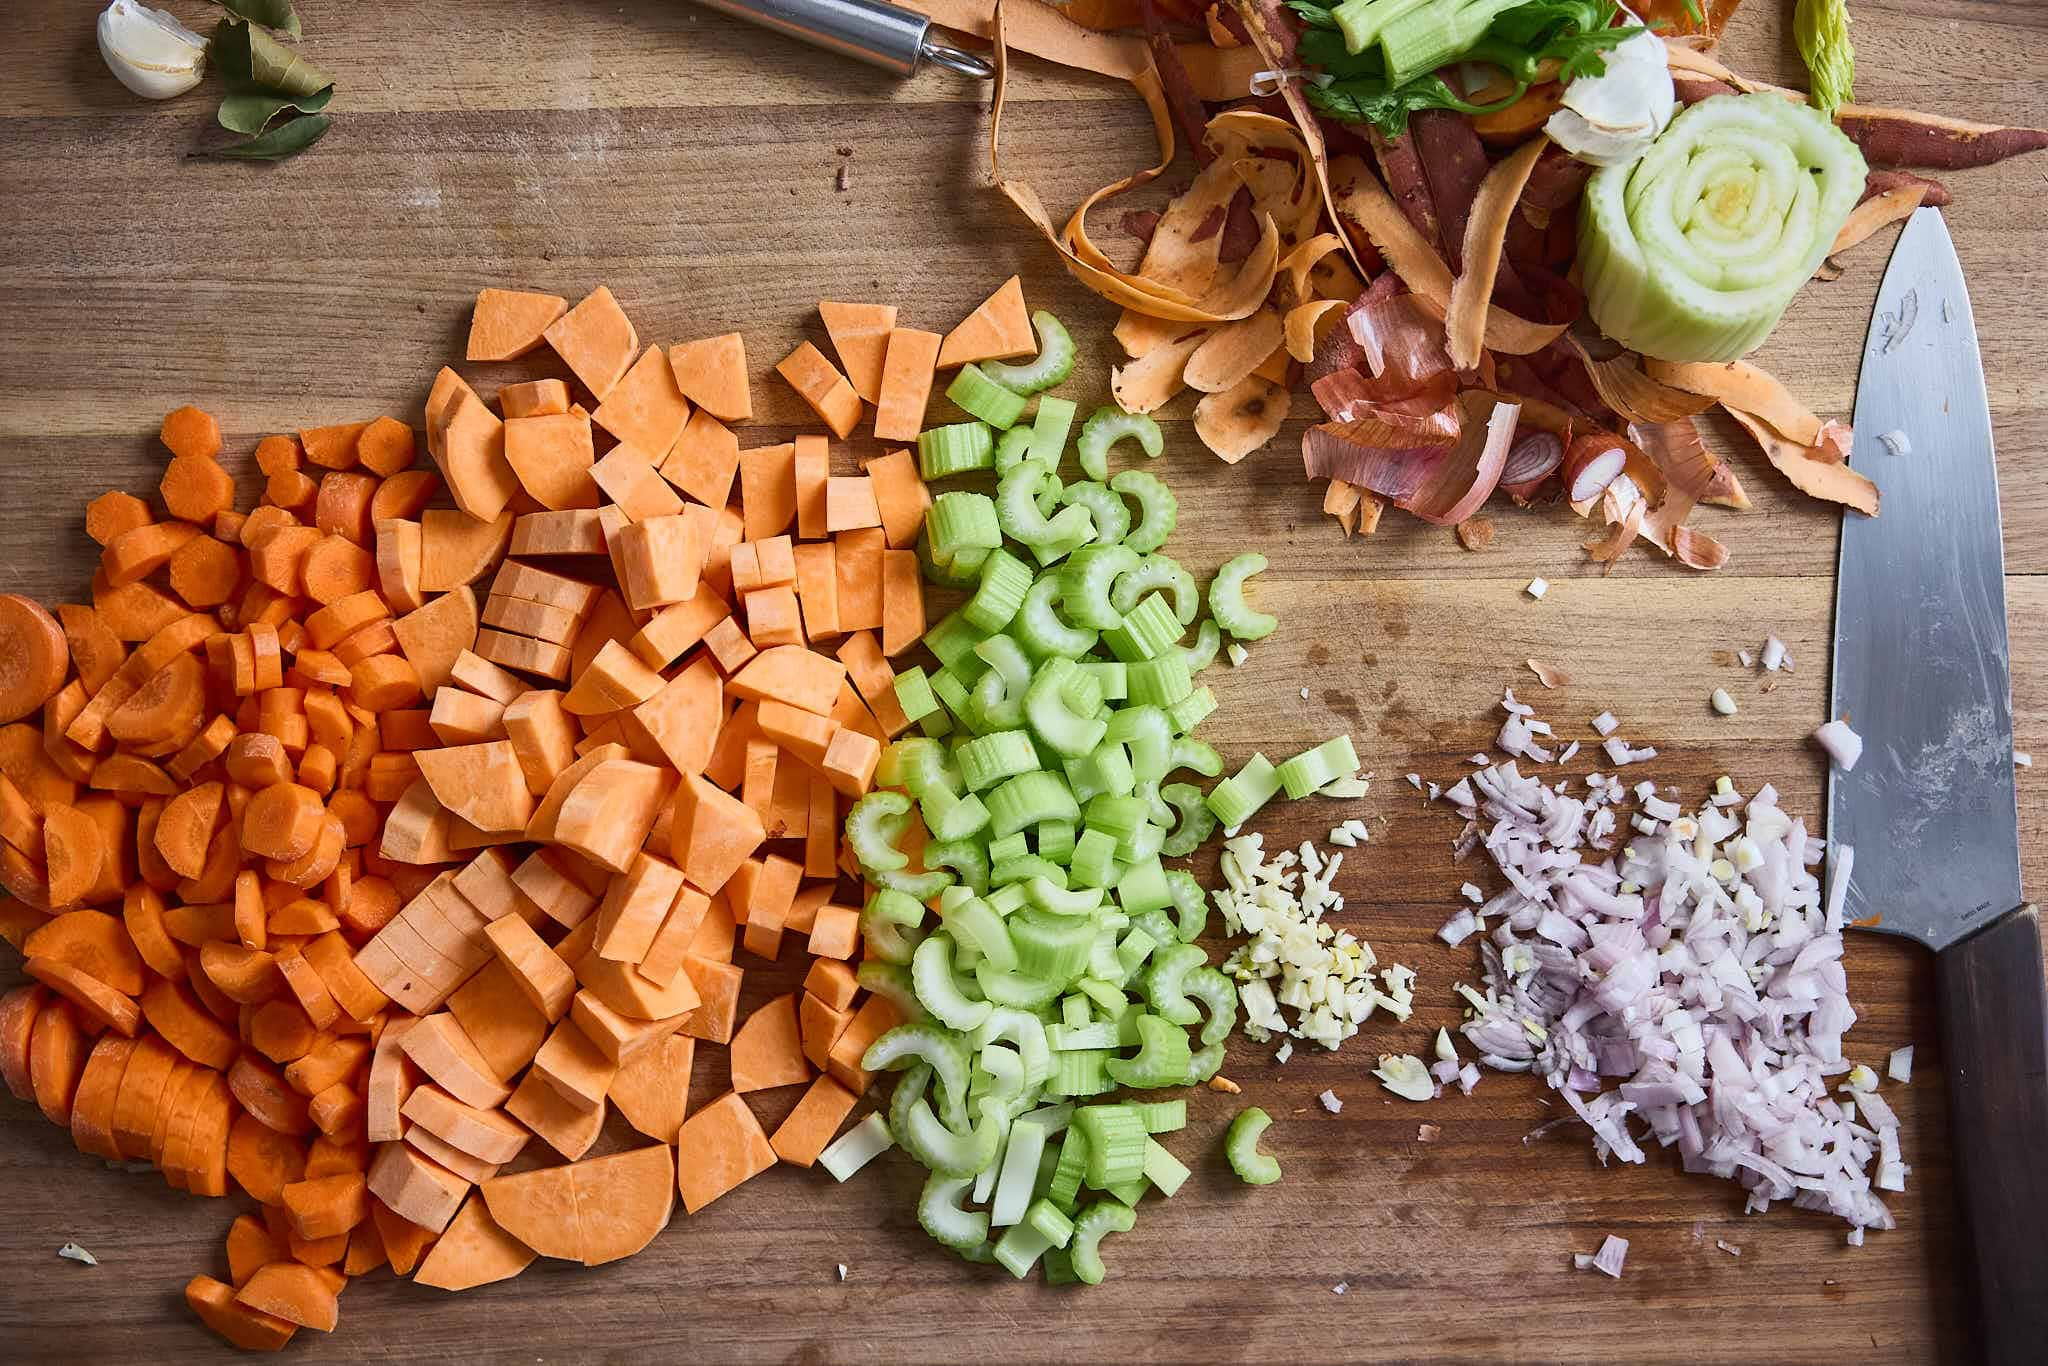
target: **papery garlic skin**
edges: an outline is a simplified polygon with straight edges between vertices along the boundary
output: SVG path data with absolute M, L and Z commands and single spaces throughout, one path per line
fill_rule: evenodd
M 171 13 L 127 0 L 113 0 L 97 20 L 98 47 L 109 70 L 130 91 L 145 98 L 162 101 L 193 90 L 203 78 L 208 44 L 205 38 L 187 28 Z

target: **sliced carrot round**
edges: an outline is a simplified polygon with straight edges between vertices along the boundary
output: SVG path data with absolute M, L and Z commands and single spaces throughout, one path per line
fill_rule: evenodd
M 0 722 L 13 722 L 39 709 L 63 684 L 69 660 L 69 645 L 60 626 L 38 603 L 16 594 L 0 595 Z

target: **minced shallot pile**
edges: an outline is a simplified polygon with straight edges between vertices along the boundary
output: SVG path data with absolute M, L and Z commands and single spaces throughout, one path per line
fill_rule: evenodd
M 1634 838 L 1616 854 L 1613 841 L 1630 788 L 1617 776 L 1592 774 L 1576 794 L 1571 779 L 1541 780 L 1511 760 L 1469 774 L 1443 793 L 1468 821 L 1458 852 L 1483 847 L 1509 886 L 1482 905 L 1460 910 L 1439 933 L 1454 946 L 1479 933 L 1486 992 L 1459 987 L 1473 1009 L 1461 1032 L 1490 1068 L 1539 1072 L 1592 1131 L 1598 1156 L 1643 1163 L 1645 1138 L 1678 1148 L 1685 1170 L 1733 1179 L 1747 1189 L 1751 1213 L 1782 1200 L 1834 1214 L 1851 1225 L 1850 1242 L 1895 1222 L 1877 1192 L 1902 1190 L 1908 1168 L 1900 1159 L 1897 1117 L 1875 1091 L 1875 1074 L 1844 1059 L 1842 1038 L 1857 1017 L 1846 992 L 1841 911 L 1850 851 L 1838 847 L 1826 894 L 1814 870 L 1827 846 L 1781 808 L 1768 784 L 1747 801 L 1724 776 L 1706 804 L 1690 815 L 1647 782 L 1635 784 Z M 1551 762 L 1548 729 L 1509 691 L 1501 744 L 1534 765 Z

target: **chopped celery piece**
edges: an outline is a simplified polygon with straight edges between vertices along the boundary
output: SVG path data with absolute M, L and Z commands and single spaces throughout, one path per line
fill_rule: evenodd
M 1142 928 L 1134 927 L 1118 942 L 1116 950 L 1119 964 L 1122 970 L 1122 980 L 1127 982 L 1132 974 L 1141 967 L 1160 942 L 1155 936 Z
M 1272 1121 L 1267 1112 L 1256 1106 L 1248 1106 L 1233 1118 L 1226 1136 L 1226 1157 L 1232 1169 L 1246 1184 L 1259 1185 L 1270 1184 L 1280 1179 L 1281 1171 L 1277 1159 L 1258 1150 L 1258 1141 Z
M 1144 1123 L 1148 1134 L 1154 1135 L 1179 1131 L 1185 1127 L 1187 1116 L 1186 1101 L 1183 1097 L 1165 1100 L 1139 1101 L 1129 1102 Z
M 1103 1067 L 1112 1053 L 1108 1049 L 1057 1051 L 1052 1056 L 1052 1074 L 1046 1085 L 1047 1094 L 1076 1097 L 1095 1095 L 1114 1089 Z
M 1168 772 L 1185 767 L 1205 777 L 1216 777 L 1222 773 L 1222 759 L 1214 747 L 1203 741 L 1184 735 L 1174 739 L 1169 755 Z
M 1093 629 L 1072 624 L 1061 616 L 1054 606 L 1063 591 L 1062 570 L 1041 573 L 1027 594 L 1010 629 L 1028 651 L 1041 659 L 1059 654 L 1073 659 L 1085 655 L 1096 643 L 1099 634 Z
M 962 366 L 946 390 L 946 397 L 963 411 L 999 430 L 1011 428 L 1022 415 L 1027 405 L 1026 397 L 1008 389 L 988 378 L 976 364 L 970 363 Z
M 1268 568 L 1266 557 L 1256 553 L 1240 554 L 1226 562 L 1212 579 L 1209 590 L 1210 613 L 1220 629 L 1238 640 L 1257 640 L 1269 635 L 1277 626 L 1277 619 L 1250 608 L 1244 600 L 1243 592 L 1246 579 Z
M 1220 782 L 1207 796 L 1207 806 L 1226 829 L 1233 829 L 1242 825 L 1279 791 L 1279 781 L 1275 769 L 1262 753 L 1255 753 L 1237 774 Z
M 1181 990 L 1186 998 L 1200 1003 L 1208 1011 L 1199 1033 L 1200 1040 L 1205 1046 L 1222 1044 L 1228 1037 L 1236 1022 L 1238 1000 L 1235 984 L 1220 970 L 1204 965 L 1187 972 L 1181 983 Z
M 1191 1174 L 1190 1170 L 1155 1140 L 1148 1139 L 1144 1172 L 1146 1180 L 1164 1196 L 1169 1197 L 1175 1195 Z
M 860 987 L 888 1000 L 898 1008 L 906 1023 L 921 1023 L 929 1017 L 917 998 L 906 963 L 891 963 L 877 954 L 864 960 L 856 971 L 856 982 Z
M 993 463 L 993 434 L 988 426 L 980 422 L 969 422 L 927 429 L 918 438 L 920 476 L 927 482 L 953 475 L 991 467 Z
M 892 683 L 892 690 L 907 719 L 914 722 L 921 721 L 939 709 L 939 703 L 932 691 L 929 680 L 922 666 L 911 666 L 895 673 Z
M 1011 916 L 1006 923 L 1007 933 L 1015 954 L 1016 971 L 1025 976 L 1064 983 L 1076 976 L 1086 964 L 1094 939 L 1094 929 L 1088 918 L 1028 910 Z
M 987 821 L 986 809 L 977 798 L 970 797 L 956 802 L 942 812 L 940 821 L 935 825 L 928 815 L 927 824 L 932 827 L 933 838 L 926 846 L 923 857 L 928 868 L 949 868 L 958 876 L 960 885 L 948 888 L 942 896 L 942 910 L 946 896 L 957 893 L 965 900 L 984 894 L 988 891 L 990 867 L 982 846 L 972 838 Z M 980 813 L 973 827 L 956 837 L 951 832 L 954 813 L 971 805 Z M 938 833 L 941 826 L 948 827 L 945 835 Z
M 1104 701 L 1112 702 L 1128 700 L 1128 682 L 1127 667 L 1122 660 L 1107 661 L 1091 660 L 1082 663 L 1079 667 L 1095 680 Z
M 964 1031 L 974 1029 L 986 1020 L 991 1007 L 987 1000 L 971 1000 L 962 993 L 954 974 L 954 941 L 948 932 L 929 934 L 915 950 L 911 966 L 913 981 L 920 1003 L 950 1029 Z M 872 1057 L 879 1042 L 868 1051 Z
M 1067 874 L 1064 868 L 1035 854 L 1028 854 L 995 866 L 991 871 L 991 883 L 998 887 L 1019 883 L 1034 885 L 1044 883 L 1059 892 L 1064 892 Z
M 1039 1198 L 1031 1203 L 1023 1216 L 1022 1222 L 1029 1224 L 1056 1248 L 1065 1248 L 1070 1241 L 1073 1231 L 1072 1219 L 1049 1199 Z
M 950 1248 L 961 1249 L 973 1247 L 986 1239 L 990 1230 L 990 1216 L 987 1212 L 967 1210 L 960 1205 L 976 1178 L 970 1177 L 944 1177 L 935 1172 L 927 1178 L 917 1206 L 918 1223 L 933 1239 Z
M 1044 464 L 1047 469 L 1057 473 L 1064 453 L 1076 410 L 1072 401 L 1048 395 L 1039 400 L 1031 431 L 1029 457 Z
M 963 1133 L 940 1120 L 927 1101 L 921 1097 L 908 1107 L 905 1126 L 897 1139 L 908 1153 L 933 1172 L 959 1177 L 976 1175 L 995 1159 L 1005 1124 L 1002 1110 L 996 1101 L 985 1098 L 978 1104 L 978 1116 L 971 1130 Z
M 1021 832 L 992 841 L 987 848 L 987 854 L 992 864 L 1003 863 L 1027 855 L 1030 851 L 1028 837 Z
M 912 897 L 893 889 L 879 888 L 868 899 L 861 916 L 861 933 L 871 955 L 884 962 L 908 965 L 923 936 L 920 929 L 926 908 Z
M 1117 885 L 1118 903 L 1125 913 L 1134 916 L 1150 910 L 1156 910 L 1172 905 L 1171 893 L 1158 857 L 1154 856 L 1133 863 L 1125 870 Z
M 1177 523 L 1177 500 L 1165 483 L 1148 471 L 1128 470 L 1119 473 L 1108 481 L 1113 490 L 1138 502 L 1140 509 L 1140 521 L 1134 530 L 1124 538 L 1124 543 L 1134 550 L 1149 554 L 1164 545 Z M 1148 455 L 1159 453 L 1148 449 Z
M 993 456 L 993 467 L 999 476 L 1029 458 L 1032 430 L 1027 427 L 1015 426 L 999 434 L 995 441 Z
M 1073 856 L 1067 864 L 1071 883 L 1081 886 L 1102 888 L 1114 881 L 1114 866 L 1117 841 L 1114 836 L 1097 829 L 1084 829 L 1077 838 Z
M 1065 487 L 1061 495 L 1064 504 L 1087 509 L 1094 527 L 1093 541 L 1098 544 L 1109 545 L 1121 542 L 1131 526 L 1129 512 L 1122 499 L 1106 485 L 1092 481 L 1079 481 Z
M 1120 1033 L 1117 1024 L 1107 1021 L 1092 1021 L 1078 1026 L 1055 1024 L 1047 1026 L 1048 1044 L 1055 1053 L 1079 1050 L 1113 1050 L 1120 1046 Z
M 1197 689 L 1167 709 L 1169 722 L 1176 735 L 1187 735 L 1216 708 L 1217 702 L 1213 690 L 1205 686 Z
M 927 513 L 927 527 L 934 559 L 943 564 L 955 564 L 962 552 L 969 550 L 991 550 L 1000 546 L 1002 537 L 993 500 L 985 494 L 951 489 L 937 495 Z
M 1288 759 L 1276 767 L 1276 774 L 1287 797 L 1296 801 L 1340 778 L 1355 775 L 1360 765 L 1348 734 L 1335 737 Z
M 1049 518 L 1037 502 L 1041 487 L 1052 480 L 1047 467 L 1029 458 L 1004 471 L 999 480 L 994 506 L 1001 533 L 1029 547 L 1083 544 L 1095 534 L 1091 512 L 1084 506 L 1063 507 Z
M 1087 1137 L 1079 1128 L 1072 1125 L 1070 1116 L 1070 1122 L 1065 1134 L 1052 1177 L 1045 1192 L 1046 1197 L 1065 1210 L 1071 1210 L 1077 1198 L 1086 1168 L 1088 1145 Z
M 1030 658 L 1016 640 L 1008 636 L 991 636 L 975 644 L 973 653 L 989 667 L 974 684 L 972 694 L 984 729 L 1019 727 L 1023 721 L 1023 701 L 1029 686 L 1032 669 Z
M 1030 568 L 1000 548 L 992 549 L 983 563 L 976 591 L 959 612 L 965 619 L 985 634 L 1003 630 L 1014 617 L 1035 578 Z
M 894 847 L 894 842 L 902 833 L 910 807 L 910 799 L 900 792 L 873 791 L 860 798 L 849 813 L 845 828 L 845 838 L 864 869 L 886 871 L 904 868 L 908 862 L 907 856 Z
M 1098 1190 L 1142 1176 L 1144 1149 L 1147 1136 L 1142 1120 L 1130 1106 L 1116 1104 L 1100 1104 L 1075 1109 L 1072 1122 L 1085 1133 L 1088 1140 L 1088 1161 L 1084 1179 L 1087 1185 Z
M 1018 1279 L 1023 1279 L 1046 1251 L 1052 1248 L 1052 1242 L 1033 1224 L 1019 1223 L 1008 1228 L 995 1245 L 994 1260 Z
M 1107 463 L 1108 453 L 1113 445 L 1124 439 L 1136 439 L 1147 458 L 1156 458 L 1164 451 L 1163 437 L 1156 422 L 1149 415 L 1125 413 L 1112 406 L 1104 406 L 1093 412 L 1085 422 L 1076 443 L 1077 457 L 1081 468 L 1088 477 L 1099 482 L 1109 482 Z
M 923 642 L 950 672 L 964 684 L 973 685 L 988 666 L 973 650 L 992 633 L 975 625 L 962 611 L 954 611 L 925 631 Z
M 1035 837 L 1037 851 L 1041 857 L 1063 867 L 1070 861 L 1076 841 L 1077 832 L 1074 822 L 1061 820 L 1040 822 Z
M 955 675 L 944 671 L 930 678 L 930 688 L 949 714 L 971 730 L 976 728 L 978 718 L 966 688 Z
M 1073 1235 L 1069 1248 L 1073 1272 L 1079 1281 L 1090 1285 L 1101 1283 L 1107 1273 L 1100 1255 L 1100 1241 L 1111 1232 L 1128 1232 L 1135 1224 L 1135 1210 L 1115 1199 L 1102 1199 L 1093 1203 L 1076 1218 Z
M 1109 1076 L 1120 1084 L 1131 1088 L 1152 1089 L 1183 1084 L 1193 1052 L 1184 1029 L 1154 1014 L 1141 1014 L 1135 1019 L 1140 1041 L 1139 1052 L 1130 1059 L 1112 1059 L 1105 1066 Z M 1189 945 L 1180 945 L 1181 949 L 1193 949 L 1198 955 L 1201 951 Z
M 1121 620 L 1115 628 L 1106 631 L 1103 638 L 1113 653 L 1127 665 L 1156 657 L 1172 649 L 1184 633 L 1184 627 L 1160 594 L 1154 592 L 1141 600 Z
M 1153 590 L 1170 590 L 1173 595 L 1173 609 L 1176 619 L 1184 626 L 1192 622 L 1199 609 L 1201 594 L 1193 575 L 1171 558 L 1162 554 L 1147 554 L 1134 567 L 1119 577 L 1112 591 L 1112 604 L 1118 612 L 1128 614 L 1145 594 Z
M 836 1181 L 844 1183 L 874 1159 L 895 1145 L 882 1112 L 869 1113 L 866 1118 L 831 1143 L 820 1153 L 818 1161 Z
M 1046 1148 L 1050 1130 L 1043 1122 L 1024 1116 L 1012 1121 L 989 1215 L 990 1226 L 1007 1227 L 1021 1222 L 1031 1202 L 1041 1156 Z
M 1178 651 L 1191 676 L 1207 668 L 1214 660 L 1220 645 L 1220 632 L 1213 621 L 1206 620 L 1201 622 L 1193 645 L 1178 647 Z
M 1170 869 L 1166 874 L 1175 909 L 1178 934 L 1182 942 L 1192 942 L 1202 937 L 1207 923 L 1208 899 L 1198 881 L 1186 869 Z
M 1044 310 L 1035 310 L 1030 317 L 1038 342 L 1038 355 L 1028 362 L 1013 363 L 994 361 L 982 363 L 981 368 L 988 378 L 1016 393 L 1029 395 L 1054 387 L 1067 379 L 1075 363 L 1076 348 L 1067 331 L 1055 316 Z
M 1194 690 L 1192 679 L 1186 664 L 1177 651 L 1169 651 L 1152 657 L 1131 661 L 1127 666 L 1131 702 L 1138 705 L 1148 705 L 1168 708 L 1188 697 Z
M 1197 945 L 1177 942 L 1153 956 L 1152 962 L 1138 980 L 1137 989 L 1158 1016 L 1182 1028 L 1196 1024 L 1200 1017 L 1196 1007 L 1185 995 L 1184 980 L 1192 972 L 1206 964 L 1206 953 Z
M 972 567 L 963 562 L 972 557 L 963 552 L 957 564 L 953 558 L 942 562 L 933 554 L 929 532 L 921 529 L 916 542 L 916 552 L 922 575 L 927 582 L 950 588 L 972 589 L 977 581 L 978 560 Z
M 1115 609 L 1109 595 L 1116 577 L 1138 564 L 1138 554 L 1124 546 L 1086 546 L 1070 555 L 1063 569 L 1062 604 L 1069 618 L 1080 625 L 1102 629 L 1118 627 L 1124 618 Z
M 1172 734 L 1166 714 L 1157 707 L 1136 703 L 1117 712 L 1110 720 L 1106 733 L 1109 740 L 1129 745 L 1133 775 L 1139 785 L 1155 784 L 1165 776 L 1172 752 Z
M 985 798 L 991 814 L 991 827 L 998 837 L 1021 831 L 1047 819 L 1078 819 L 1079 809 L 1066 783 L 1059 777 L 1041 770 L 1008 778 Z
M 1056 979 L 1037 978 L 1017 972 L 1002 972 L 985 962 L 977 965 L 974 971 L 977 982 L 986 998 L 997 1005 L 1032 1010 L 1042 1007 L 1060 994 L 1064 984 Z
M 1161 853 L 1168 857 L 1184 857 L 1193 853 L 1215 831 L 1217 819 L 1207 806 L 1202 792 L 1190 784 L 1174 783 L 1160 788 L 1161 797 L 1179 812 L 1179 824 L 1161 845 Z
M 1073 917 L 1092 916 L 1102 905 L 1103 889 L 1090 887 L 1068 889 L 1048 877 L 1036 876 L 1027 880 L 1027 896 L 1032 905 L 1051 914 Z
M 955 1031 L 929 1023 L 899 1025 L 885 1033 L 868 1047 L 861 1060 L 861 1067 L 867 1071 L 900 1070 L 917 1061 L 929 1066 L 942 1090 L 964 1098 L 967 1090 L 971 1062 L 966 1039 Z M 951 944 L 943 935 L 934 935 L 926 943 Z
M 978 796 L 971 793 L 959 797 L 948 789 L 940 789 L 920 801 L 920 811 L 932 840 L 941 843 L 957 843 L 966 840 L 984 827 L 989 819 L 987 809 Z M 936 867 L 941 863 L 927 852 L 927 866 Z
M 1101 689 L 1081 667 L 1067 658 L 1054 656 L 1039 666 L 1024 697 L 1024 715 L 1036 737 L 1062 756 L 1071 758 L 1089 754 L 1101 741 L 1107 725 L 1091 715 L 1101 701 Z
M 1007 778 L 1039 770 L 1038 756 L 1029 735 L 1020 730 L 1003 730 L 978 736 L 960 747 L 956 755 L 962 780 L 970 791 L 982 792 Z
M 1079 1278 L 1074 1272 L 1070 1253 L 1065 1248 L 1051 1247 L 1040 1257 L 1047 1286 L 1058 1286 L 1080 1284 Z

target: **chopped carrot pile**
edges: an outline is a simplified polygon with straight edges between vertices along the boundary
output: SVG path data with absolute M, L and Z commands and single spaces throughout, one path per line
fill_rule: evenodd
M 86 532 L 103 548 L 90 602 L 57 607 L 0 595 L 0 927 L 30 982 L 0 996 L 0 1080 L 99 1158 L 153 1163 L 178 1190 L 257 1200 L 227 1231 L 229 1282 L 200 1274 L 184 1290 L 196 1317 L 237 1347 L 275 1351 L 301 1329 L 333 1331 L 346 1281 L 381 1267 L 451 1291 L 517 1276 L 538 1254 L 595 1264 L 636 1253 L 666 1224 L 677 1199 L 692 1214 L 778 1161 L 809 1167 L 869 1082 L 857 1060 L 899 1013 L 857 987 L 858 891 L 844 892 L 840 824 L 905 719 L 888 659 L 924 632 L 913 544 L 930 499 L 907 450 L 839 469 L 824 434 L 746 448 L 731 426 L 754 411 L 744 342 L 737 334 L 650 346 L 604 287 L 580 301 L 498 288 L 479 292 L 466 359 L 497 362 L 548 348 L 561 375 L 504 384 L 489 401 L 451 367 L 433 378 L 422 430 L 388 416 L 264 437 L 238 480 L 213 417 L 186 406 L 163 420 L 166 463 L 155 501 L 113 490 L 87 506 Z M 808 342 L 775 367 L 840 439 L 867 413 L 885 439 L 912 440 L 943 353 L 1010 355 L 1021 307 L 1003 296 L 947 335 L 896 329 L 893 307 L 821 304 L 838 365 Z M 688 1087 L 701 1045 L 728 1050 L 732 1089 L 693 1114 Z M 810 955 L 774 980 L 797 987 L 742 1013 L 745 974 L 786 958 L 789 940 Z M 746 1093 L 798 1086 L 803 1098 L 770 1139 Z M 587 1157 L 611 1106 L 652 1145 Z

